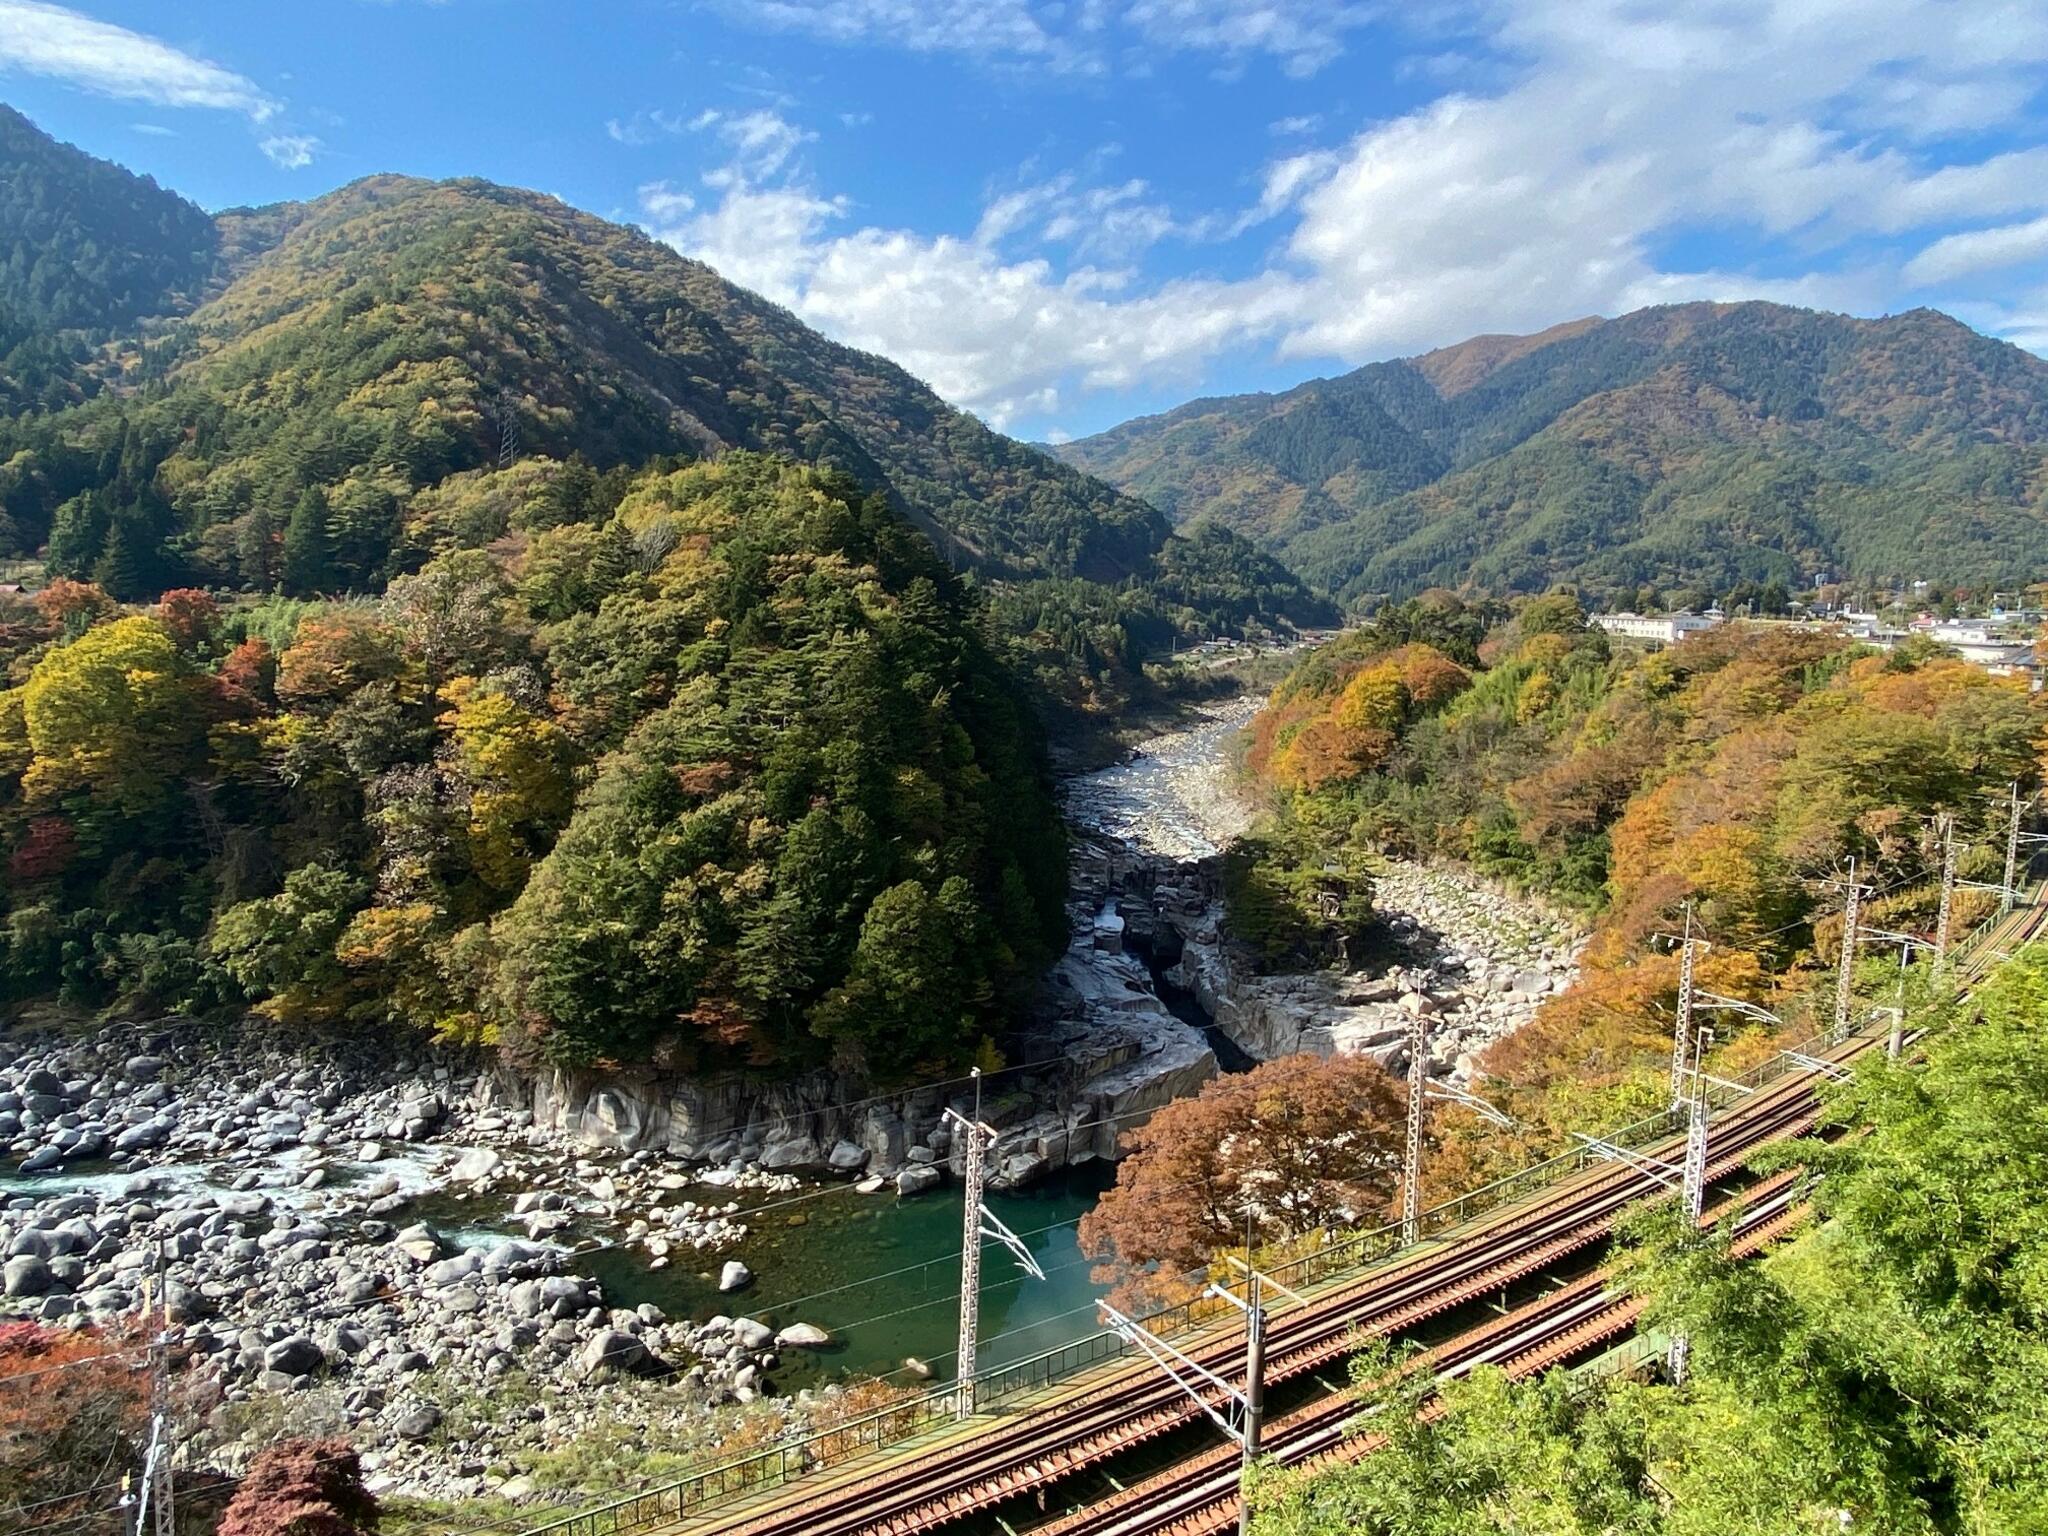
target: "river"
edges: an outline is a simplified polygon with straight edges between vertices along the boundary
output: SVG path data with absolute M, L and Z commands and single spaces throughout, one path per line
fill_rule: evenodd
M 642 1254 L 625 1248 L 588 1256 L 578 1266 L 600 1279 L 616 1306 L 653 1302 L 672 1315 L 699 1317 L 738 1310 L 778 1325 L 801 1319 L 829 1329 L 837 1345 L 814 1360 L 793 1357 L 776 1376 L 786 1390 L 822 1372 L 898 1373 L 912 1357 L 949 1376 L 956 1343 L 962 1205 L 957 1183 L 914 1199 L 847 1192 L 808 1201 L 790 1211 L 764 1211 L 736 1252 L 761 1278 L 744 1296 L 719 1296 L 708 1269 L 649 1270 Z M 1145 854 L 1190 861 L 1212 854 L 1249 823 L 1249 812 L 1233 793 L 1231 737 L 1257 711 L 1258 699 L 1247 696 L 1209 707 L 1201 723 L 1145 739 L 1119 764 L 1066 781 L 1062 801 L 1077 838 L 1114 840 Z M 1093 1302 L 1101 1293 L 1078 1246 L 1077 1224 L 1114 1179 L 1113 1166 L 1098 1161 L 1062 1170 L 1025 1190 L 990 1195 L 989 1207 L 1025 1241 L 1047 1278 L 1030 1279 L 997 1244 L 985 1248 L 978 1361 L 984 1369 L 1029 1357 L 1096 1330 Z M 1182 1019 L 1206 1030 L 1209 1022 L 1186 995 L 1161 987 L 1162 1000 Z M 1241 1070 L 1252 1063 L 1228 1038 L 1211 1031 L 1212 1046 L 1225 1070 Z

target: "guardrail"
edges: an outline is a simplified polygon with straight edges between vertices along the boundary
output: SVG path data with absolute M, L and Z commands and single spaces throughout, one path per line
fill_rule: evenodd
M 763 1488 L 780 1485 L 864 1450 L 876 1450 L 959 1420 L 959 1382 L 687 1476 L 672 1483 L 530 1528 L 521 1536 L 628 1536 Z M 1120 1337 L 1104 1330 L 1017 1362 L 976 1373 L 972 1397 L 976 1412 L 1127 1353 Z M 1599 1155 L 1583 1145 L 1491 1182 L 1422 1212 L 1417 1228 L 1421 1236 L 1439 1235 L 1600 1162 Z M 1330 1235 L 1322 1247 L 1264 1269 L 1292 1289 L 1371 1267 L 1402 1251 L 1400 1222 L 1371 1229 Z M 1868 1020 L 1840 1037 L 1826 1031 L 1782 1050 L 1722 1084 L 1710 1084 L 1705 1095 L 1715 1112 L 1802 1068 L 1792 1057 L 1875 1032 Z M 1204 1296 L 1157 1310 L 1140 1319 L 1149 1331 L 1165 1338 L 1238 1310 L 1215 1297 Z M 1601 1140 L 1623 1147 L 1641 1147 L 1683 1130 L 1683 1115 L 1668 1109 L 1608 1133 Z M 2003 918 L 1993 913 L 1950 949 L 1951 961 L 1976 949 Z

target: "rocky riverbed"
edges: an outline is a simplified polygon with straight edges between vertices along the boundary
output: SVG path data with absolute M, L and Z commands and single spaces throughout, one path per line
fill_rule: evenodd
M 428 1497 L 518 1496 L 629 1476 L 647 1448 L 679 1453 L 718 1446 L 745 1416 L 747 1444 L 834 1416 L 846 1401 L 836 1385 L 778 1395 L 793 1363 L 835 1343 L 825 1330 L 767 1301 L 746 1262 L 758 1225 L 795 1226 L 809 1198 L 894 1202 L 943 1186 L 959 1167 L 945 1112 L 974 1102 L 966 1080 L 853 1102 L 829 1073 L 775 1083 L 552 1071 L 524 1078 L 462 1053 L 318 1046 L 253 1020 L 225 1030 L 165 1020 L 0 1042 L 0 1145 L 18 1172 L 0 1176 L 0 1315 L 119 1330 L 150 1293 L 166 1306 L 183 1375 L 184 1458 L 230 1470 L 280 1427 L 354 1437 L 378 1489 Z M 1049 974 L 1030 1027 L 1004 1045 L 1012 1065 L 983 1084 L 982 1117 L 1001 1130 L 991 1184 L 1015 1189 L 1059 1169 L 1116 1157 L 1121 1133 L 1216 1074 L 1224 1047 L 1235 1062 L 1297 1049 L 1369 1052 L 1403 1071 L 1410 1019 L 1423 1015 L 1431 1073 L 1469 1076 L 1473 1056 L 1568 983 L 1578 938 L 1567 928 L 1450 872 L 1390 864 L 1378 884 L 1395 960 L 1372 973 L 1260 977 L 1222 933 L 1217 853 L 1250 816 L 1234 792 L 1229 740 L 1257 706 L 1239 699 L 1067 790 L 1075 833 L 1069 950 Z M 621 1305 L 592 1274 L 597 1249 L 650 1275 L 675 1266 L 727 1305 L 672 1318 L 652 1304 Z M 1195 998 L 1227 1042 L 1162 999 L 1159 977 Z M 594 1472 L 592 1447 L 605 1444 L 621 1459 Z
M 1127 935 L 1166 962 L 1162 980 L 1189 993 L 1215 1025 L 1249 1055 L 1260 1060 L 1295 1051 L 1371 1054 L 1397 1072 L 1405 1072 L 1415 1018 L 1422 1018 L 1430 1074 L 1467 1082 L 1475 1074 L 1478 1053 L 1525 1024 L 1546 999 L 1571 985 L 1583 936 L 1575 926 L 1456 870 L 1385 859 L 1376 872 L 1375 900 L 1389 940 L 1385 959 L 1362 970 L 1259 975 L 1250 956 L 1227 941 L 1215 854 L 1249 826 L 1252 811 L 1238 793 L 1231 739 L 1257 713 L 1259 699 L 1241 698 L 1209 709 L 1200 725 L 1151 740 L 1123 764 L 1070 786 L 1067 810 L 1077 825 L 1094 833 L 1076 860 L 1076 888 L 1117 916 Z
M 25 1172 L 0 1185 L 0 1311 L 60 1326 L 104 1325 L 118 1331 L 154 1296 L 182 1361 L 187 1456 L 229 1466 L 279 1424 L 345 1429 L 365 1448 L 375 1483 L 424 1495 L 465 1496 L 520 1483 L 520 1468 L 620 1419 L 661 1429 L 670 1445 L 702 1443 L 717 1433 L 714 1409 L 760 1398 L 782 1355 L 829 1345 L 830 1335 L 801 1321 L 775 1328 L 743 1315 L 672 1320 L 652 1306 L 613 1307 L 577 1260 L 597 1244 L 637 1244 L 657 1267 L 673 1260 L 710 1266 L 733 1292 L 752 1282 L 744 1264 L 711 1257 L 747 1236 L 743 1204 L 786 1194 L 798 1181 L 744 1161 L 686 1172 L 667 1160 L 585 1147 L 492 1104 L 483 1068 L 457 1056 L 377 1061 L 242 1032 L 196 1039 L 191 1028 L 130 1024 L 71 1039 L 0 1043 L 0 1136 Z M 805 1393 L 772 1409 L 796 1420 L 829 1398 Z M 517 1411 L 480 1417 L 475 1405 L 488 1393 L 518 1404 Z

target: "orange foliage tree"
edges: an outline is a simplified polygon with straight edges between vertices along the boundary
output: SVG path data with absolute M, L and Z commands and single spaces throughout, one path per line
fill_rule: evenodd
M 1299 1054 L 1268 1061 L 1249 1072 L 1215 1078 L 1194 1097 L 1175 1101 L 1126 1134 L 1117 1184 L 1080 1223 L 1082 1252 L 1101 1262 L 1095 1276 L 1141 1294 L 1148 1269 L 1162 1280 L 1209 1263 L 1215 1252 L 1245 1244 L 1248 1217 L 1253 1247 L 1283 1243 L 1320 1228 L 1378 1219 L 1387 1210 L 1399 1179 L 1405 1098 L 1400 1083 L 1371 1058 Z
M 116 1507 L 122 1475 L 136 1469 L 146 1403 L 143 1380 L 136 1372 L 134 1351 L 123 1352 L 128 1341 L 95 1332 L 54 1330 L 29 1322 L 0 1323 L 0 1530 L 21 1531 L 60 1527 L 89 1536 L 121 1532 L 124 1520 Z
M 347 1442 L 298 1440 L 280 1441 L 258 1455 L 224 1513 L 216 1536 L 366 1536 L 377 1529 L 378 1501 L 362 1487 L 359 1455 Z

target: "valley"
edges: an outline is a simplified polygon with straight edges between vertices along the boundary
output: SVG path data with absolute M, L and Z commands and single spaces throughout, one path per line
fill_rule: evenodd
M 1045 1496 L 1201 1449 L 1166 1378 L 1126 1381 L 1041 1459 L 1032 1393 L 1145 1346 L 1140 1323 L 1189 1331 L 1210 1420 L 1255 1453 L 1256 1269 L 1384 1289 L 1379 1312 L 1287 1295 L 1314 1336 L 1285 1375 L 1355 1367 L 1350 1393 L 1394 1414 L 1348 1438 L 1335 1373 L 1316 1443 L 1391 1453 L 1271 1482 L 1249 1453 L 1258 1536 L 1407 1535 L 1411 1507 L 1493 1488 L 1442 1529 L 1562 1528 L 1550 1517 L 1597 1486 L 1575 1528 L 1724 1536 L 1687 1447 L 1718 1435 L 1808 1525 L 1932 1532 L 2026 1481 L 2039 1239 L 2040 799 L 2048 760 L 2048 362 L 1930 308 L 1850 315 L 1620 283 L 1610 296 L 1681 299 L 1396 356 L 1376 342 L 1302 351 L 1294 275 L 1232 319 L 1239 280 L 1192 273 L 1160 286 L 1144 335 L 1091 330 L 1175 241 L 1224 260 L 1345 193 L 1335 153 L 1308 149 L 1315 119 L 1260 127 L 1304 148 L 1268 165 L 1257 217 L 1184 223 L 1135 178 L 1084 217 L 1076 175 L 989 193 L 972 241 L 852 228 L 857 206 L 812 182 L 821 139 L 763 108 L 650 109 L 603 122 L 646 220 L 450 175 L 292 177 L 326 155 L 262 94 L 233 97 L 278 180 L 252 205 L 203 206 L 0 105 L 0 1527 L 72 1536 L 661 1536 L 687 1515 L 679 1478 L 718 1499 L 794 1484 L 781 1531 L 804 1532 L 807 1473 L 885 1444 L 911 1450 L 872 1509 L 850 1480 L 839 1529 L 920 1504 L 918 1444 L 999 1470 L 963 1512 L 1007 1530 L 1089 1523 Z M 1635 1329 L 1642 1347 L 1612 1376 L 1527 1381 L 1394 1343 L 1451 1307 L 1518 1315 L 1509 1288 Z M 1068 439 L 1108 390 L 1126 411 L 1213 349 L 1263 346 L 1350 369 L 1274 392 L 1215 394 Z M 1699 1220 L 1754 1143 L 1816 1131 L 1769 1174 L 1765 1264 Z M 103 43 L 124 29 L 0 0 L 0 74 L 14 39 L 55 23 Z M 1537 1353 L 1565 1370 L 1613 1334 L 1563 1321 Z M 963 1259 L 982 1257 L 974 1372 L 957 1333 Z M 947 263 L 1016 290 L 982 314 Z M 1505 1512 L 1515 1490 L 1570 1472 L 1568 1495 Z M 1014 259 L 1030 239 L 1067 241 L 1074 268 Z M 882 341 L 972 332 L 974 357 Z M 1231 1450 L 1212 1455 L 1211 1524 L 1231 1491 Z M 655 179 L 692 146 L 734 157 Z
M 193 1458 L 232 1467 L 245 1437 L 281 1423 L 334 1421 L 358 1440 L 375 1489 L 421 1499 L 548 1496 L 565 1468 L 630 1420 L 673 1461 L 773 1415 L 786 1431 L 826 1425 L 846 1383 L 876 1378 L 901 1388 L 949 1375 L 957 1309 L 960 1191 L 935 1122 L 941 1104 L 968 1105 L 962 1082 L 834 1111 L 840 1083 L 698 1084 L 589 1076 L 554 1092 L 470 1052 L 307 1049 L 283 1033 L 169 1018 L 108 1026 L 73 1045 L 38 1037 L 1 1046 L 0 1128 L 25 1171 L 0 1176 L 0 1246 L 9 1249 L 4 1308 L 16 1315 L 116 1323 L 139 1306 L 145 1281 L 164 1286 L 210 1407 Z M 1094 1332 L 1094 1285 L 1074 1229 L 1108 1179 L 1116 1135 L 1216 1072 L 1295 1045 L 1278 1030 L 1341 1021 L 1314 1049 L 1345 1048 L 1345 1030 L 1407 1033 L 1393 995 L 1362 1001 L 1391 966 L 1443 1007 L 1432 1071 L 1456 1074 L 1463 1051 L 1512 1028 L 1568 976 L 1569 934 L 1447 872 L 1390 863 L 1385 874 L 1388 945 L 1355 974 L 1257 978 L 1216 944 L 1215 855 L 1250 822 L 1234 770 L 1236 737 L 1261 702 L 1252 695 L 1206 708 L 1201 723 L 1142 741 L 1122 763 L 1067 781 L 1062 797 L 1077 846 L 1068 905 L 1073 939 L 1015 1052 L 1036 1061 L 1080 1051 L 1082 1066 L 992 1073 L 985 1111 L 1003 1128 L 993 1210 L 1025 1239 L 1049 1278 L 1033 1282 L 990 1253 L 980 1363 L 990 1369 Z M 1097 947 L 1103 910 L 1124 915 L 1127 952 Z

